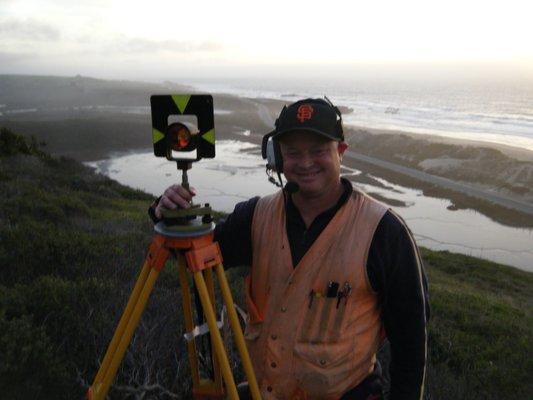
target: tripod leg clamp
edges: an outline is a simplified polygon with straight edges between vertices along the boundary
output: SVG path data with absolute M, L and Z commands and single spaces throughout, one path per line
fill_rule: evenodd
M 207 268 L 212 268 L 222 263 L 222 258 L 219 246 L 217 242 L 212 242 L 206 246 L 199 248 L 195 248 L 185 253 L 188 268 L 193 272 L 198 272 L 203 270 Z
M 170 254 L 169 249 L 165 245 L 165 238 L 161 236 L 156 236 L 150 245 L 148 255 L 148 259 L 151 267 L 160 272 L 163 267 Z
M 197 326 L 189 332 L 183 334 L 184 339 L 189 342 L 193 340 L 197 337 L 209 333 L 209 328 L 207 323 Z M 225 304 L 221 311 L 220 320 L 217 321 L 217 325 L 220 330 L 224 325 L 224 321 L 227 320 L 227 308 Z M 233 305 L 245 324 L 248 320 L 248 317 L 245 311 L 236 304 Z

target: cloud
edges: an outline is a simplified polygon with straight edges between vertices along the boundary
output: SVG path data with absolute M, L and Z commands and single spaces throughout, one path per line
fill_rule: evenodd
M 212 41 L 201 41 L 197 42 L 191 41 L 165 40 L 156 40 L 141 38 L 120 38 L 111 44 L 113 50 L 123 53 L 149 53 L 164 52 L 183 53 L 187 54 L 194 53 L 206 53 L 219 51 L 224 49 L 224 46 L 220 43 Z
M 12 74 L 35 73 L 39 73 L 40 69 L 39 67 L 33 67 L 40 62 L 40 58 L 33 54 L 25 52 L 20 52 L 0 51 L 0 74 Z
M 4 65 L 12 63 L 18 63 L 18 62 L 30 60 L 35 58 L 35 56 L 31 54 L 27 53 L 22 53 L 4 52 L 0 51 L 0 65 Z
M 42 41 L 58 41 L 61 36 L 60 31 L 56 28 L 52 26 L 33 19 L 19 20 L 21 19 L 9 19 L 0 21 L 0 34 L 4 39 L 19 40 Z

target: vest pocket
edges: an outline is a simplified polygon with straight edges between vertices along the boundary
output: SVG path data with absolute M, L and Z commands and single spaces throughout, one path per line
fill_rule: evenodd
M 297 357 L 315 366 L 320 369 L 326 369 L 331 368 L 343 363 L 353 355 L 354 351 L 354 344 L 350 339 L 345 341 L 332 344 L 321 344 L 299 343 L 295 343 L 294 352 Z
M 345 340 L 341 342 L 324 344 L 296 343 L 294 350 L 293 370 L 300 387 L 306 392 L 312 394 L 318 398 L 324 398 L 331 395 L 332 391 L 338 391 L 340 386 L 342 386 L 352 379 L 353 369 L 354 345 L 352 340 Z
M 302 322 L 300 326 L 300 330 L 298 338 L 298 342 L 306 343 L 309 342 L 313 344 L 328 343 L 335 343 L 339 341 L 341 331 L 342 331 L 350 303 L 350 300 L 341 299 L 339 302 L 337 298 L 320 297 L 318 298 L 309 299 L 309 304 Z

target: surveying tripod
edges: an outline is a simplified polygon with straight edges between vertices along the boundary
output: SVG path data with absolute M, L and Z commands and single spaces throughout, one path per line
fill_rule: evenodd
M 256 400 L 261 399 L 257 383 L 224 270 L 218 243 L 213 241 L 214 224 L 211 219 L 211 209 L 206 203 L 205 207 L 193 206 L 189 209 L 177 210 L 169 210 L 163 214 L 164 219 L 155 225 L 155 235 L 150 245 L 145 262 L 93 383 L 87 393 L 87 400 L 104 400 L 140 319 L 159 273 L 171 255 L 177 256 L 185 325 L 188 334 L 187 347 L 192 378 L 194 399 L 220 399 L 225 396 L 221 376 L 222 375 L 229 400 L 239 399 L 235 383 L 216 320 L 214 305 L 214 286 L 212 270 L 215 269 L 224 303 L 227 309 L 230 324 L 249 385 L 252 398 Z M 194 338 L 194 326 L 188 272 L 192 274 L 201 303 L 203 314 L 207 322 L 214 352 L 213 359 L 213 379 L 200 379 L 199 360 Z M 182 186 L 188 189 L 187 172 L 183 169 Z M 203 216 L 200 223 L 198 216 Z M 168 222 L 176 224 L 168 226 Z

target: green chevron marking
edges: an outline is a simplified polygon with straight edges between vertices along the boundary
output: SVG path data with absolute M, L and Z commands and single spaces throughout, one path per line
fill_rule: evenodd
M 152 131 L 153 139 L 153 143 L 156 143 L 165 138 L 164 134 L 160 132 L 160 131 L 155 128 L 153 128 Z
M 182 113 L 183 114 L 187 106 L 190 99 L 191 95 L 173 95 L 172 98 L 174 102 L 178 108 L 181 114 Z
M 215 145 L 215 130 L 213 129 L 211 129 L 203 135 L 202 134 L 202 138 L 213 145 Z

